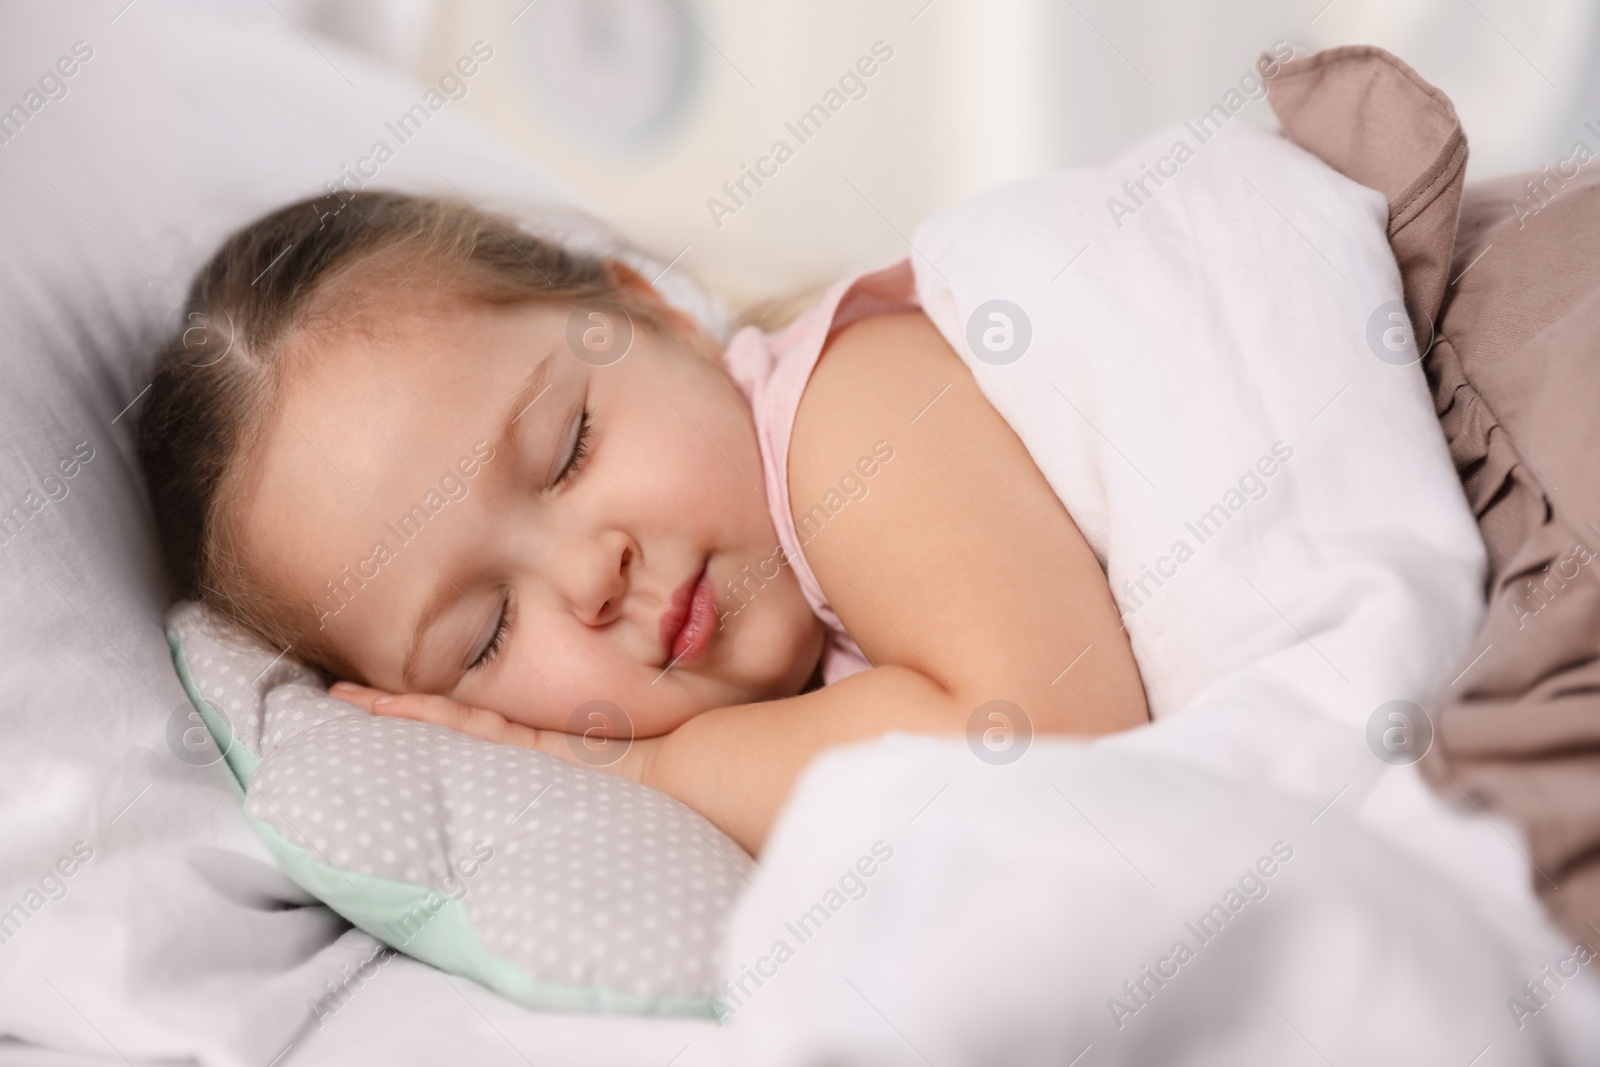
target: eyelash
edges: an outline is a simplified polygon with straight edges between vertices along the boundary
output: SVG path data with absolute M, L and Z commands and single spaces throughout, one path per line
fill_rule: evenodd
M 592 428 L 589 409 L 585 405 L 580 415 L 579 426 L 571 457 L 552 483 L 552 488 L 560 485 L 577 472 L 588 452 Z
M 505 603 L 493 634 L 482 652 L 467 668 L 468 672 L 479 671 L 493 661 L 502 648 L 515 615 L 515 607 L 508 589 Z

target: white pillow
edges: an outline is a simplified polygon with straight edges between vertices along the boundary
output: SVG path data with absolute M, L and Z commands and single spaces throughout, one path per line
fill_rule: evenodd
M 137 469 L 132 433 L 155 339 L 169 327 L 191 275 L 228 232 L 289 199 L 314 193 L 370 152 L 386 125 L 422 99 L 425 90 L 323 40 L 311 46 L 270 6 L 140 2 L 33 6 L 12 13 L 0 38 L 0 68 L 11 73 L 0 107 L 39 105 L 4 129 L 0 159 L 0 516 L 20 506 L 27 516 L 0 537 L 0 913 L 0 1034 L 99 1057 L 109 1044 L 131 1057 L 269 1062 L 282 1051 L 343 963 L 327 948 L 347 927 L 282 876 L 242 815 L 226 769 L 185 765 L 168 743 L 190 712 L 163 639 L 164 580 Z M 478 204 L 551 219 L 553 229 L 604 242 L 604 230 L 580 217 L 581 200 L 466 121 L 450 102 L 379 173 L 383 184 L 422 191 L 460 191 Z M 40 880 L 66 858 L 76 861 L 61 900 Z M 705 308 L 678 269 L 663 279 L 671 297 Z

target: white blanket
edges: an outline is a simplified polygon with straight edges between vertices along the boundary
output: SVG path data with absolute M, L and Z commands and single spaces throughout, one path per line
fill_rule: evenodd
M 1481 620 L 1484 555 L 1416 362 L 1397 366 L 1399 273 L 1385 236 L 1386 202 L 1279 137 L 1240 121 L 1200 144 L 1187 127 L 1155 136 L 1107 168 L 1073 171 L 999 188 L 923 225 L 913 238 L 919 295 L 930 316 L 1019 435 L 1105 565 L 1149 692 L 1155 725 L 1093 744 L 1038 740 L 1018 763 L 991 767 L 958 742 L 897 738 L 835 754 L 814 766 L 788 808 L 728 945 L 730 1062 L 963 1064 L 1416 1063 L 1600 1063 L 1596 983 L 1534 903 L 1515 832 L 1460 804 L 1447 809 L 1391 751 L 1397 725 L 1426 733 L 1424 719 L 1391 720 L 1392 700 L 1423 704 L 1449 677 Z M 1540 968 L 1580 972 L 1557 987 Z M 845 878 L 863 856 L 872 878 Z

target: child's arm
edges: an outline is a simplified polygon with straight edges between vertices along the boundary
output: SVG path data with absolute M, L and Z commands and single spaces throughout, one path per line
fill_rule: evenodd
M 842 330 L 818 363 L 797 418 L 790 453 L 790 496 L 809 564 L 838 614 L 875 668 L 794 698 L 706 711 L 663 737 L 636 741 L 612 770 L 657 787 L 700 811 L 751 851 L 758 851 L 799 772 L 814 755 L 829 746 L 900 730 L 923 733 L 960 733 L 978 706 L 998 698 L 1018 704 L 1038 733 L 1103 734 L 1148 721 L 1144 691 L 1104 575 L 1078 529 L 1010 427 L 981 394 L 970 372 L 921 313 L 869 317 Z M 567 736 L 510 724 L 493 712 L 467 709 L 443 697 L 409 696 L 376 711 L 433 721 L 492 740 L 522 744 L 572 759 Z M 868 477 L 858 463 L 881 440 L 894 454 Z M 1077 417 L 1063 401 L 1063 418 Z
M 931 678 L 969 712 L 988 701 L 1003 698 L 1021 707 L 1037 732 L 1103 734 L 1149 721 L 1144 689 L 1104 572 L 1077 526 L 1013 430 L 982 394 L 971 371 L 921 312 L 874 316 L 845 327 L 823 353 L 802 398 L 789 451 L 789 496 L 808 564 L 852 638 L 873 665 L 897 664 Z M 847 474 L 861 472 L 860 460 L 881 440 L 894 454 L 866 483 L 867 495 L 837 507 Z M 1024 358 L 1075 358 L 1074 353 L 1050 353 L 1037 347 Z M 1082 418 L 1063 397 L 1062 421 Z
M 801 771 L 814 756 L 830 746 L 877 737 L 894 730 L 936 734 L 962 731 L 971 711 L 921 673 L 891 664 L 866 670 L 804 695 L 752 704 L 718 708 L 697 715 L 669 734 L 630 742 L 602 741 L 583 759 L 578 754 L 583 742 L 563 732 L 536 729 L 509 721 L 492 710 L 465 706 L 446 696 L 430 694 L 385 695 L 381 691 L 339 682 L 333 694 L 381 714 L 433 723 L 492 742 L 519 745 L 651 785 L 700 812 L 752 854 L 758 853 Z

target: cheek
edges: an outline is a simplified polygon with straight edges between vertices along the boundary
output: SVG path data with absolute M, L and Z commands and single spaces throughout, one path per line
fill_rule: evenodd
M 729 453 L 726 433 L 719 433 L 718 420 L 699 412 L 689 416 L 693 424 L 669 408 L 632 420 L 617 452 L 620 469 L 614 472 L 627 483 L 634 499 L 650 501 L 656 513 L 676 516 L 681 520 L 700 513 L 700 509 L 722 507 L 728 494 L 727 479 L 738 479 L 738 474 L 717 452 Z
M 617 455 L 627 470 L 611 472 L 628 481 L 632 490 L 651 502 L 653 512 L 675 518 L 680 528 L 698 518 L 727 531 L 731 520 L 744 512 L 766 515 L 761 462 L 748 405 L 725 373 L 698 355 L 679 353 L 655 353 L 632 368 L 638 375 L 625 381 L 616 393 L 616 417 L 611 425 L 619 444 Z
M 538 729 L 567 731 L 579 707 L 592 699 L 616 699 L 610 691 L 627 665 L 595 635 L 568 634 L 562 626 L 545 626 L 537 634 L 526 627 L 501 655 L 502 661 L 492 684 L 463 690 L 462 699 L 491 708 L 512 721 Z
M 538 729 L 580 734 L 604 720 L 616 726 L 601 729 L 602 735 L 647 737 L 670 731 L 693 713 L 683 705 L 683 695 L 669 677 L 652 686 L 657 671 L 626 656 L 605 631 L 593 631 L 574 620 L 571 627 L 560 621 L 551 622 L 537 634 L 527 630 L 518 638 L 517 649 L 507 648 L 501 655 L 506 657 L 492 686 L 462 691 L 460 699 L 496 710 L 509 720 Z M 605 702 L 598 709 L 601 719 L 595 719 L 594 701 Z

